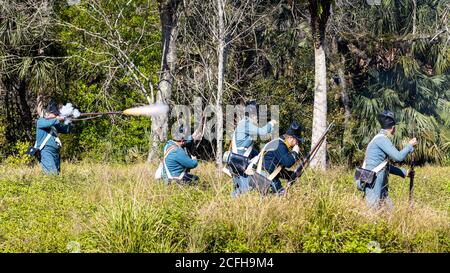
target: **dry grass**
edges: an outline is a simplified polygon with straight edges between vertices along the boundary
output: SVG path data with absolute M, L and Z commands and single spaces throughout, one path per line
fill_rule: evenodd
M 406 180 L 395 178 L 390 180 L 390 192 L 396 208 L 390 212 L 383 211 L 377 212 L 367 210 L 360 192 L 356 191 L 350 172 L 342 168 L 333 169 L 326 174 L 309 171 L 291 189 L 287 197 L 260 197 L 255 191 L 233 200 L 230 194 L 232 186 L 229 178 L 218 173 L 212 164 L 203 164 L 193 172 L 202 178 L 198 186 L 165 186 L 153 180 L 153 173 L 157 166 L 144 164 L 126 165 L 116 164 L 106 165 L 82 163 L 72 164 L 64 163 L 62 176 L 53 178 L 42 175 L 39 168 L 0 166 L 0 233 L 0 251 L 56 252 L 67 251 L 66 245 L 72 240 L 81 244 L 81 251 L 92 252 L 368 252 L 373 251 L 396 252 L 449 252 L 450 167 L 425 167 L 417 169 L 414 210 L 408 207 L 408 184 Z M 374 240 L 380 249 L 369 248 L 368 244 Z M 28 225 L 34 227 L 26 233 L 23 228 Z M 36 221 L 40 213 L 47 216 Z M 18 218 L 14 213 L 24 214 Z M 56 220 L 51 215 L 59 215 Z M 31 214 L 26 212 L 36 210 Z

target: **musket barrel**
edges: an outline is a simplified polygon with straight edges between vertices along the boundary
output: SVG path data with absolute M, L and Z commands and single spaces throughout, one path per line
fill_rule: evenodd
M 315 155 L 318 150 L 323 143 L 325 139 L 326 135 L 331 129 L 334 125 L 332 122 L 327 128 L 323 134 L 321 136 L 318 141 L 307 155 L 302 159 L 300 164 L 294 171 L 294 177 L 291 178 L 288 182 L 288 186 L 289 186 L 294 183 L 296 179 L 300 177 L 304 170 L 305 166 L 307 166 L 310 161 Z
M 115 111 L 111 112 L 96 112 L 86 113 L 82 113 L 81 112 L 80 117 L 89 116 L 93 116 L 110 115 L 121 114 L 124 112 L 120 111 Z

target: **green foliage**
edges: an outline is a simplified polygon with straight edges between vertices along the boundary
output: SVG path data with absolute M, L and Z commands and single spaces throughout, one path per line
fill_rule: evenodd
M 31 176 L 19 171 L 14 175 L 0 178 L 0 194 L 2 201 L 0 208 L 0 235 L 0 246 L 1 252 L 68 252 L 67 245 L 72 241 L 76 241 L 76 230 L 82 219 L 83 214 L 89 215 L 89 207 L 74 191 L 75 183 L 70 184 L 65 180 L 57 177 Z
M 416 147 L 415 158 L 420 162 L 444 163 L 450 152 L 447 144 L 448 134 L 448 103 L 450 99 L 448 53 L 448 47 L 444 48 L 445 36 L 440 36 L 437 30 L 445 26 L 445 13 L 446 1 L 417 1 L 418 16 L 413 30 L 413 8 L 412 2 L 384 1 L 381 7 L 367 8 L 366 4 L 360 4 L 357 10 L 353 11 L 352 24 L 356 23 L 355 27 L 360 29 L 353 33 L 353 38 L 348 38 L 348 33 L 342 32 L 348 44 L 360 47 L 368 60 L 358 55 L 359 62 L 350 62 L 349 71 L 353 74 L 352 79 L 353 89 L 351 93 L 354 122 L 350 133 L 357 139 L 343 144 L 349 148 L 343 148 L 347 157 L 354 157 L 357 161 L 362 162 L 361 155 L 354 154 L 358 150 L 364 150 L 369 141 L 380 130 L 376 118 L 377 114 L 386 109 L 394 111 L 399 122 L 394 142 L 397 147 L 410 137 L 414 128 L 420 144 Z M 362 38 L 359 32 L 370 37 L 377 37 L 378 41 Z M 354 53 L 347 53 L 347 57 L 355 57 Z M 373 18 L 373 20 L 366 20 L 361 18 Z
M 72 102 L 83 112 L 117 111 L 143 104 L 146 100 L 127 69 L 115 56 L 120 56 L 119 49 L 114 46 L 123 47 L 131 61 L 141 72 L 149 76 L 150 80 L 156 83 L 161 53 L 160 46 L 159 18 L 156 3 L 145 1 L 133 1 L 130 5 L 129 1 L 99 1 L 95 3 L 82 2 L 82 4 L 69 7 L 62 7 L 58 10 L 58 14 L 65 25 L 59 29 L 59 35 L 71 58 L 69 69 L 75 72 L 74 77 L 68 87 L 61 95 L 61 100 Z M 87 158 L 94 161 L 124 161 L 128 162 L 142 159 L 148 150 L 151 124 L 149 118 L 133 118 L 114 116 L 76 123 L 75 134 L 63 138 L 67 145 L 63 152 L 63 157 L 74 159 Z M 131 44 L 127 47 L 116 41 L 121 38 Z M 115 32 L 111 30 L 109 25 L 116 16 L 120 16 L 112 27 Z M 108 17 L 101 21 L 96 18 L 103 16 L 105 12 Z M 86 33 L 99 33 L 98 37 Z M 108 39 L 113 44 L 107 44 Z M 144 83 L 145 79 L 139 79 Z
M 8 156 L 5 161 L 6 164 L 19 165 L 23 165 L 28 164 L 32 162 L 34 158 L 27 154 L 26 153 L 29 146 L 33 146 L 27 141 L 20 141 L 16 142 L 12 150 L 13 150 L 13 155 Z

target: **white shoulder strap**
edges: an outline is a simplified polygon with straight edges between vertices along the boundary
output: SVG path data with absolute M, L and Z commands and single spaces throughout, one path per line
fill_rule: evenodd
M 177 148 L 174 144 L 167 149 L 163 158 L 163 165 L 168 178 L 171 179 L 179 179 L 183 178 L 184 174 L 185 174 L 185 170 L 177 177 L 173 177 L 168 169 L 166 164 L 165 161 L 170 152 L 171 152 L 177 149 Z
M 42 150 L 45 146 L 52 135 L 49 133 L 47 133 L 47 135 L 43 142 L 41 144 L 39 148 L 39 150 Z
M 372 170 L 373 172 L 377 173 L 383 169 L 387 164 L 389 160 L 387 159 L 386 159 L 377 166 Z M 366 152 L 366 156 L 367 158 L 367 151 L 368 147 L 372 144 L 374 140 L 380 137 L 386 137 L 386 135 L 382 134 L 377 134 L 370 142 L 367 147 Z M 366 163 L 366 157 L 365 159 L 363 163 L 362 168 L 365 168 Z
M 264 146 L 262 150 L 258 156 L 258 164 L 256 172 L 260 174 L 262 170 L 262 165 L 264 158 L 264 153 L 269 144 L 273 142 L 274 141 L 278 141 L 283 139 L 279 138 L 275 140 L 273 140 L 271 141 Z M 271 181 L 277 176 L 282 169 L 282 165 L 278 165 L 275 169 L 267 178 Z
M 378 173 L 387 165 L 388 161 L 388 159 L 386 159 L 372 170 L 373 172 Z

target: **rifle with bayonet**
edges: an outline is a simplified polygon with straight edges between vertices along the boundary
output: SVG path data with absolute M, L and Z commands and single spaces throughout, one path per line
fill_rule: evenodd
M 314 157 L 321 146 L 325 140 L 327 134 L 331 129 L 334 125 L 334 123 L 331 123 L 324 132 L 319 139 L 319 141 L 315 144 L 311 150 L 301 161 L 297 168 L 293 171 L 287 184 L 286 191 L 287 193 L 287 190 L 295 181 L 301 177 L 304 171 Z

